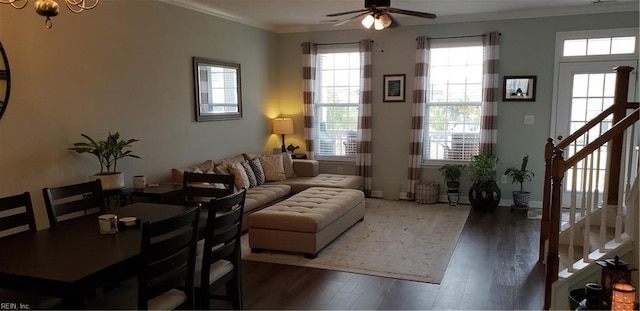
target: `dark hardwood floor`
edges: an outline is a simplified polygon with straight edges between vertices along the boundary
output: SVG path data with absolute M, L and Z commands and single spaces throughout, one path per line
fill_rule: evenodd
M 544 266 L 537 262 L 540 220 L 528 220 L 524 210 L 510 211 L 509 207 L 499 207 L 491 211 L 471 211 L 444 277 L 440 285 L 310 268 L 243 261 L 244 309 L 400 309 L 458 309 L 489 310 L 542 309 L 544 298 Z M 217 308 L 226 308 L 226 305 L 216 305 Z

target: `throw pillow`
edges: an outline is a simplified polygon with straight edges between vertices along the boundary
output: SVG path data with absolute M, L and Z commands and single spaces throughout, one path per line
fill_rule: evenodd
M 283 157 L 278 155 L 272 156 L 267 155 L 259 157 L 265 176 L 266 181 L 276 181 L 285 180 L 286 176 L 284 170 L 283 161 Z
M 258 157 L 256 157 L 249 161 L 251 167 L 253 171 L 256 178 L 256 185 L 258 186 L 264 184 L 265 180 L 265 174 L 263 170 L 263 168 L 260 161 Z
M 249 163 L 250 162 L 245 161 L 240 164 L 243 166 L 243 167 L 247 176 L 249 181 L 250 187 L 254 187 L 257 186 L 257 182 L 255 174 Z
M 287 152 L 284 152 L 280 154 L 282 156 L 283 160 L 283 165 L 286 178 L 290 178 L 294 176 L 293 162 L 291 156 L 291 154 Z
M 235 175 L 235 179 L 234 182 L 236 189 L 240 189 L 244 187 L 250 188 L 250 184 L 248 178 L 248 177 L 241 163 L 235 162 L 237 163 L 233 163 L 229 166 L 229 170 L 231 174 Z

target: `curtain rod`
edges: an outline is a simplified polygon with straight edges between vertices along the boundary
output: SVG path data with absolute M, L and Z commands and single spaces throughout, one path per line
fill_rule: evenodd
M 315 45 L 335 45 L 352 44 L 357 44 L 361 42 L 359 41 L 355 41 L 357 42 L 347 42 L 329 43 L 315 43 Z M 371 40 L 369 41 L 374 42 L 374 40 Z M 301 45 L 302 47 L 302 44 Z
M 462 38 L 479 37 L 483 36 L 485 34 L 480 34 L 478 35 L 474 35 L 458 36 L 440 37 L 428 37 L 428 38 L 433 40 L 442 39 L 449 39 Z M 500 33 L 498 33 L 499 36 L 503 35 Z M 417 37 L 416 40 L 417 42 Z

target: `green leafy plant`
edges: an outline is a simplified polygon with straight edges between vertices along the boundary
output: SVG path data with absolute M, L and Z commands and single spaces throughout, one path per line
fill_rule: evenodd
M 459 164 L 446 164 L 439 168 L 439 169 L 446 182 L 459 182 L 460 178 L 465 167 L 465 165 Z
M 529 156 L 527 155 L 522 158 L 521 168 L 513 167 L 507 168 L 504 174 L 512 178 L 512 183 L 520 183 L 520 193 L 524 192 L 523 187 L 524 181 L 531 181 L 535 174 L 527 169 L 528 160 Z
M 470 177 L 471 181 L 475 183 L 482 183 L 490 181 L 495 181 L 495 171 L 498 160 L 498 158 L 493 155 L 489 152 L 484 151 L 479 154 L 472 157 L 472 161 L 467 167 Z
M 85 153 L 90 153 L 97 157 L 100 165 L 100 174 L 111 174 L 116 173 L 117 165 L 117 160 L 127 157 L 137 158 L 140 159 L 140 157 L 132 153 L 131 150 L 127 150 L 135 142 L 140 141 L 136 139 L 131 139 L 125 140 L 120 138 L 120 134 L 117 132 L 113 134 L 109 133 L 108 137 L 104 140 L 97 141 L 85 134 L 80 134 L 89 142 L 77 142 L 72 145 L 75 146 L 68 149 L 74 151 L 80 154 Z

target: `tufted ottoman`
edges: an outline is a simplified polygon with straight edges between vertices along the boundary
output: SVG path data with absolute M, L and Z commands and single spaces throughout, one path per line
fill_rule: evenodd
M 359 190 L 351 189 L 316 187 L 311 187 L 283 201 L 251 214 L 248 219 L 249 235 L 249 242 L 252 252 L 259 252 L 267 249 L 273 250 L 304 253 L 307 258 L 315 258 L 320 250 L 353 225 L 364 218 L 365 210 L 364 193 Z

